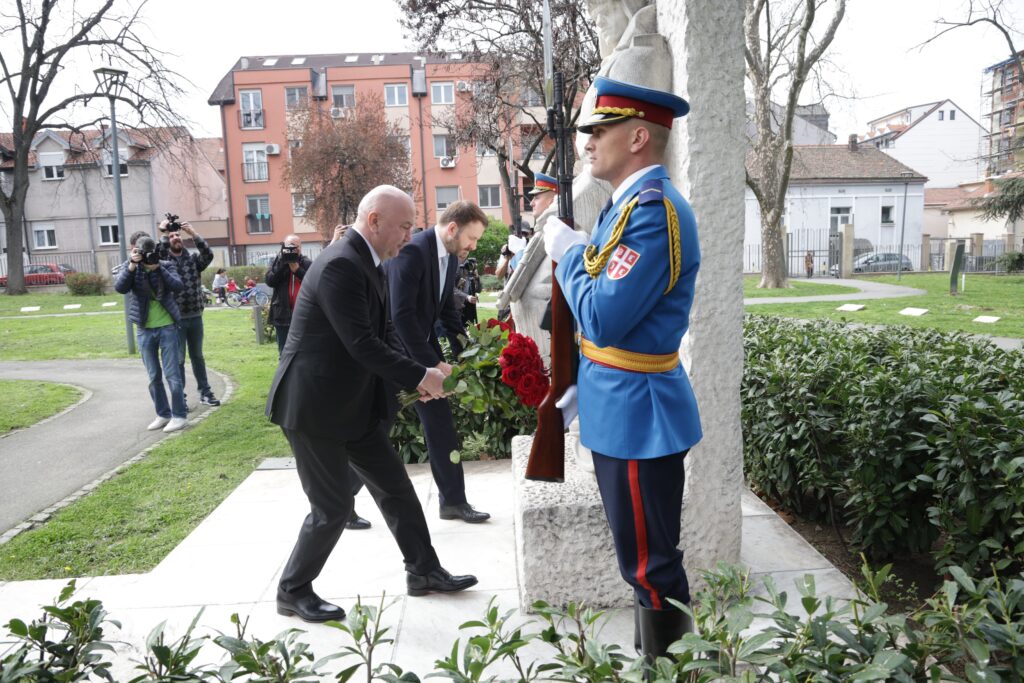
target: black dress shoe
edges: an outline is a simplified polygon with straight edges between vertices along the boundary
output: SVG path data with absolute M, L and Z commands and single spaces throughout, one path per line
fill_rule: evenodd
M 449 520 L 460 519 L 465 522 L 470 523 L 480 523 L 490 519 L 490 514 L 488 513 L 475 510 L 472 505 L 466 503 L 448 506 L 444 505 L 440 506 L 440 518 L 444 520 Z
M 361 517 L 353 510 L 348 521 L 346 523 L 345 528 L 351 530 L 363 530 L 370 529 L 372 525 L 369 520 Z
M 477 578 L 472 575 L 460 575 L 454 576 L 444 569 L 440 567 L 426 575 L 419 575 L 407 572 L 407 593 L 411 596 L 421 596 L 433 592 L 450 593 L 464 590 L 477 584 Z
M 304 621 L 316 623 L 334 620 L 341 621 L 347 616 L 341 607 L 325 601 L 312 592 L 299 596 L 292 595 L 279 590 L 277 594 L 277 613 L 286 616 L 296 616 Z

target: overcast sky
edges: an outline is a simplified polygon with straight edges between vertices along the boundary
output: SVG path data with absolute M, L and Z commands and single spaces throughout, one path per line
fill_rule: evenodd
M 195 84 L 187 101 L 181 103 L 181 110 L 193 122 L 196 136 L 221 136 L 219 110 L 206 104 L 207 97 L 238 57 L 283 54 L 400 51 L 414 49 L 404 38 L 395 0 L 290 0 L 280 3 L 243 3 L 230 0 L 150 0 L 143 12 L 155 44 L 175 54 L 167 61 Z M 1009 56 L 1003 37 L 988 25 L 958 29 L 919 50 L 913 47 L 937 33 L 936 18 L 960 16 L 966 0 L 849 0 L 848 12 L 830 52 L 831 60 L 846 72 L 835 78 L 844 93 L 857 99 L 831 99 L 825 102 L 832 116 L 830 128 L 842 143 L 851 132 L 865 133 L 867 121 L 904 107 L 948 98 L 984 125 L 980 117 L 980 94 L 983 68 Z M 1024 0 L 1009 0 L 1015 26 L 1024 27 Z M 800 102 L 813 101 L 814 93 L 808 88 Z M 1024 36 L 1016 35 L 1018 49 L 1024 48 Z

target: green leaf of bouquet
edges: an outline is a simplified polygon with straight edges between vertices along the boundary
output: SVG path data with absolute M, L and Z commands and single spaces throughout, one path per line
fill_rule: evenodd
M 459 380 L 455 387 L 454 391 L 458 394 L 466 393 L 468 389 L 468 383 L 464 380 Z
M 450 459 L 453 464 L 459 464 L 461 461 L 461 452 L 458 450 L 453 450 L 450 454 Z
M 453 375 L 449 375 L 449 376 L 445 378 L 442 385 L 445 392 L 451 392 L 455 390 L 458 383 L 459 383 L 459 379 Z

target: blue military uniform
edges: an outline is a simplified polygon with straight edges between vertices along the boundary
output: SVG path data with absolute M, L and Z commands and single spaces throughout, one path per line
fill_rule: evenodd
M 678 356 L 679 343 L 687 330 L 700 258 L 696 221 L 687 202 L 671 183 L 666 168 L 655 165 L 630 184 L 602 214 L 592 232 L 590 244 L 570 247 L 557 263 L 556 276 L 579 328 L 581 355 L 577 381 L 581 442 L 593 451 L 597 478 L 624 579 L 634 587 L 640 606 L 667 611 L 669 598 L 689 603 L 689 590 L 678 546 L 686 454 L 702 437 L 697 401 Z M 676 96 L 599 78 L 596 117 L 580 126 L 581 130 L 643 116 L 659 124 L 684 109 L 685 102 Z M 654 114 L 646 106 L 652 102 L 659 111 Z

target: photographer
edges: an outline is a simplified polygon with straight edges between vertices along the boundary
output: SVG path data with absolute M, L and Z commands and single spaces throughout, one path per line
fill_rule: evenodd
M 213 262 L 214 254 L 203 238 L 196 233 L 188 222 L 179 222 L 178 216 L 168 213 L 158 227 L 163 235 L 159 246 L 160 258 L 173 262 L 183 284 L 183 289 L 175 295 L 180 312 L 180 320 L 178 324 L 181 352 L 179 360 L 184 382 L 184 364 L 186 347 L 200 396 L 200 403 L 212 406 L 220 406 L 220 401 L 215 397 L 209 384 L 203 351 L 204 326 L 202 317 L 206 301 L 200 274 Z M 184 246 L 182 232 L 192 238 L 199 253 L 190 253 Z
M 130 294 L 128 317 L 137 327 L 137 342 L 149 379 L 149 391 L 158 417 L 146 428 L 152 430 L 163 428 L 166 433 L 176 431 L 187 425 L 183 378 L 180 365 L 180 344 L 176 326 L 180 318 L 179 310 L 174 294 L 184 287 L 172 261 L 160 260 L 156 242 L 144 233 L 141 237 L 133 236 L 131 256 L 120 268 L 113 288 L 121 294 Z M 169 406 L 163 382 L 164 374 L 171 393 L 171 402 Z
M 280 356 L 290 328 L 292 314 L 303 278 L 312 261 L 301 253 L 301 239 L 293 234 L 286 237 L 282 243 L 281 251 L 272 262 L 266 272 L 265 279 L 266 284 L 274 289 L 270 306 L 269 321 L 275 328 Z
M 478 295 L 482 290 L 481 282 L 477 269 L 477 263 L 475 258 L 470 257 L 460 264 L 455 287 L 456 303 L 457 308 L 460 308 L 459 304 L 462 300 L 461 313 L 464 327 L 478 322 L 477 309 Z

